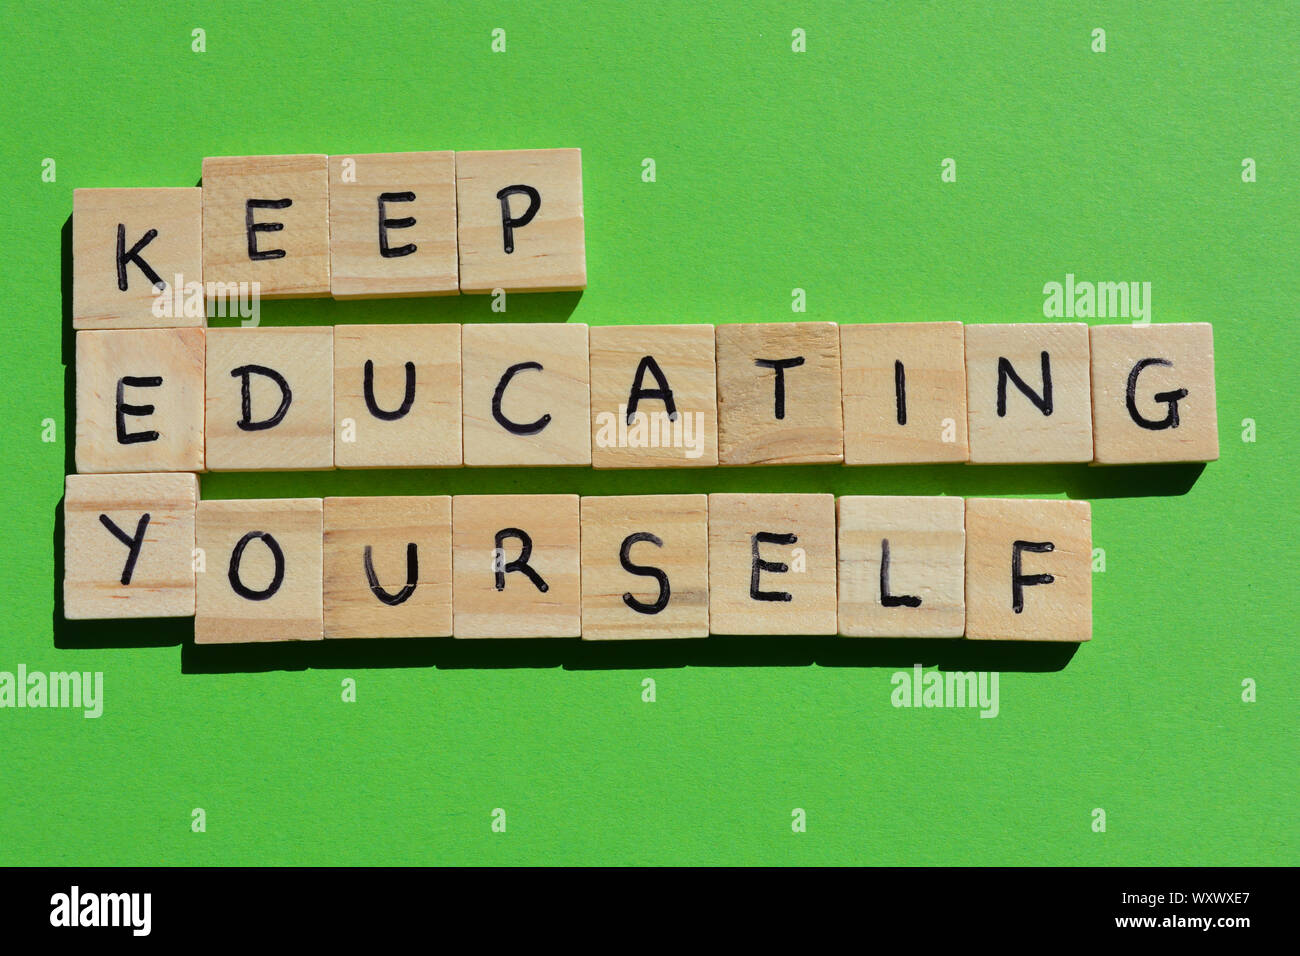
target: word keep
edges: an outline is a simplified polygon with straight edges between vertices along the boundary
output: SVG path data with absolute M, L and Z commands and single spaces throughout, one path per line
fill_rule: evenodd
M 71 475 L 66 478 L 64 614 L 67 618 L 194 617 L 196 644 L 378 637 L 580 637 L 590 640 L 697 638 L 711 634 L 888 636 L 1079 642 L 1091 639 L 1091 508 L 1085 501 L 728 493 L 601 497 L 556 494 L 198 500 L 197 475 L 165 474 Z
M 1066 324 L 970 325 L 939 323 L 843 325 L 816 323 L 588 327 L 580 324 L 507 324 L 85 330 L 76 333 L 76 465 L 83 474 L 398 467 L 571 465 L 601 468 L 655 468 L 829 462 L 850 464 L 1088 462 L 1107 464 L 1214 460 L 1218 457 L 1212 330 L 1208 324 L 1093 326 Z
M 580 149 L 545 149 L 465 152 L 413 152 L 345 156 L 307 155 L 216 157 L 203 160 L 201 188 L 76 189 L 73 201 L 73 322 L 76 329 L 154 328 L 205 325 L 207 299 L 225 301 L 248 288 L 261 298 L 426 296 L 465 293 L 579 290 L 587 286 Z M 159 300 L 184 302 L 188 289 L 196 308 L 155 308 Z

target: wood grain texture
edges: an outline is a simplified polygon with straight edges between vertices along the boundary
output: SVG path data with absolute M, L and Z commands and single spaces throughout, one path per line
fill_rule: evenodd
M 834 496 L 827 494 L 709 494 L 710 633 L 744 635 L 834 635 L 837 631 L 836 536 Z M 793 535 L 795 540 L 782 543 L 754 539 L 757 534 Z M 759 561 L 788 568 L 784 571 L 760 568 L 755 582 L 755 545 Z M 751 593 L 789 595 L 788 599 L 758 599 Z
M 193 559 L 198 481 L 194 474 L 161 474 L 70 475 L 65 478 L 63 616 L 68 619 L 187 617 L 195 614 L 195 575 Z M 134 542 L 146 513 L 142 539 L 127 573 L 132 549 L 104 524 L 101 515 Z
M 206 569 L 198 574 L 195 644 L 213 644 L 320 640 L 323 636 L 322 575 L 322 499 L 201 500 L 197 512 L 197 538 Z M 270 539 L 283 556 L 283 577 L 277 587 L 275 552 Z M 244 546 L 236 568 L 231 565 L 240 542 L 252 532 L 260 533 Z M 254 594 L 268 594 L 259 600 L 243 596 L 235 590 L 233 579 Z
M 706 637 L 709 628 L 708 495 L 598 496 L 581 498 L 582 596 L 582 635 L 584 640 L 626 640 Z M 658 542 L 641 538 L 628 545 L 627 555 L 630 565 L 657 568 L 667 575 L 667 600 L 656 577 L 628 572 L 620 558 L 629 535 L 653 534 Z
M 208 330 L 206 366 L 206 462 L 211 471 L 252 470 L 311 470 L 333 468 L 333 351 L 334 331 L 333 327 L 280 327 L 276 328 L 225 328 Z M 243 374 L 231 374 L 251 364 L 273 370 L 285 379 L 292 397 L 282 420 L 270 427 L 247 431 L 238 426 L 243 417 Z M 283 391 L 273 379 L 261 373 L 248 373 L 251 422 L 271 421 L 283 402 Z
M 75 454 L 77 470 L 82 473 L 204 471 L 205 329 L 196 328 L 89 331 L 76 332 L 76 417 Z M 126 442 L 118 435 L 119 382 L 122 403 L 135 411 L 124 410 L 122 421 Z
M 1213 330 L 1209 323 L 1136 326 L 1128 325 L 1095 326 L 1090 329 L 1092 376 L 1094 459 L 1099 464 L 1117 464 L 1214 461 L 1219 458 L 1214 362 Z M 1131 410 L 1128 389 L 1131 378 L 1134 386 Z
M 965 326 L 970 459 L 971 463 L 1055 463 L 1084 462 L 1092 460 L 1092 434 L 1088 329 L 1082 322 Z M 1006 375 L 1004 415 L 998 415 L 999 371 L 1003 359 L 1037 397 L 1045 402 L 1047 396 L 1042 371 L 1044 354 L 1048 355 L 1051 384 L 1050 416 L 1044 412 Z
M 966 501 L 966 635 L 967 639 L 1078 642 L 1090 641 L 1092 632 L 1091 507 L 1087 501 L 1018 499 L 971 499 Z M 1021 576 L 1051 575 L 1052 581 L 1038 584 L 1025 583 L 1020 590 L 1021 610 L 1016 612 L 1013 566 L 1016 541 L 1042 548 L 1050 544 L 1050 551 L 1021 549 Z
M 262 299 L 328 296 L 330 289 L 329 202 L 327 157 L 323 154 L 222 157 L 206 157 L 202 163 L 203 221 L 203 260 L 205 280 L 220 283 L 256 283 Z M 284 256 L 255 260 L 249 256 L 248 200 L 292 201 L 286 208 L 253 208 L 254 223 L 282 224 L 281 230 L 255 232 L 256 249 L 261 253 L 283 250 Z
M 965 579 L 964 502 L 960 497 L 878 496 L 844 496 L 837 500 L 838 536 L 839 634 L 850 637 L 962 637 L 965 624 Z M 886 551 L 889 557 L 886 572 L 881 574 Z
M 453 631 L 456 638 L 540 638 L 581 636 L 581 564 L 579 498 L 575 495 L 461 495 L 453 498 Z M 497 555 L 497 533 L 512 528 L 530 536 L 526 563 L 540 579 L 541 587 L 524 571 L 510 568 L 525 555 L 524 542 L 516 535 L 503 536 Z
M 324 499 L 324 637 L 329 638 L 407 637 L 444 637 L 452 634 L 451 498 L 447 496 L 397 496 L 389 497 L 333 497 Z M 367 548 L 375 583 L 384 593 L 383 600 L 373 591 L 367 568 Z
M 592 463 L 595 468 L 664 468 L 710 466 L 718 465 L 717 408 L 714 326 L 705 325 L 676 325 L 668 326 L 593 326 L 589 330 L 591 375 Z M 662 398 L 644 397 L 636 403 L 634 420 L 628 423 L 629 401 L 635 384 L 641 392 L 661 389 L 651 367 L 642 365 L 648 357 L 653 360 L 671 392 L 676 421 L 668 420 L 667 404 Z
M 202 251 L 202 191 L 198 188 L 103 188 L 73 190 L 73 292 L 72 315 L 74 329 L 114 329 L 206 326 L 206 315 L 172 309 L 172 314 L 154 315 L 159 291 L 134 259 L 128 257 L 121 277 L 128 288 L 120 288 L 118 264 L 118 226 L 123 226 L 123 255 L 145 240 L 136 253 L 175 296 L 176 276 L 182 276 L 181 293 L 187 284 L 204 282 Z
M 581 157 L 580 149 L 543 149 L 535 150 L 470 151 L 456 153 L 460 287 L 466 293 L 486 293 L 498 288 L 513 292 L 582 290 L 587 284 Z M 527 186 L 537 191 L 540 203 L 531 221 L 512 229 L 512 251 L 507 252 L 500 191 L 511 186 Z M 529 195 L 507 195 L 511 219 L 522 219 L 531 205 Z
M 588 329 L 583 324 L 471 324 L 462 327 L 463 448 L 466 466 L 541 465 L 591 465 L 591 452 Z M 540 429 L 528 434 L 513 434 L 494 417 L 493 398 L 498 388 L 502 388 L 500 410 L 507 420 L 522 424 L 538 424 Z M 519 368 L 503 387 L 502 383 L 511 368 L 533 363 L 542 367 Z
M 787 323 L 722 325 L 716 328 L 718 413 L 719 419 L 719 463 L 724 465 L 779 464 L 843 461 L 843 429 L 838 326 L 833 323 L 799 322 Z M 778 401 L 778 370 L 756 364 L 760 361 L 782 361 L 801 358 L 802 364 L 781 370 L 783 400 Z
M 334 327 L 334 374 L 335 466 L 341 468 L 459 466 L 462 462 L 461 326 L 453 324 L 423 325 L 341 325 Z M 365 386 L 367 362 L 371 363 L 371 400 L 383 415 L 377 416 L 370 410 Z M 408 379 L 414 383 L 409 409 L 398 418 L 383 417 L 399 413 L 406 402 Z M 413 379 L 407 378 L 409 362 Z
M 372 298 L 456 294 L 459 290 L 454 152 L 447 151 L 368 154 L 329 157 L 329 228 L 331 293 L 336 298 Z M 389 221 L 416 220 L 408 226 L 390 226 L 384 230 L 389 256 L 381 252 L 380 218 Z M 385 200 L 381 213 L 380 195 L 411 197 Z M 414 251 L 400 255 L 392 254 L 413 244 Z
M 840 325 L 846 465 L 961 462 L 968 458 L 964 331 L 960 322 L 920 322 Z

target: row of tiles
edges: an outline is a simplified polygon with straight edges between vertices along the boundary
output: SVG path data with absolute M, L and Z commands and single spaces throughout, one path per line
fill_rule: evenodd
M 343 156 L 299 155 L 206 158 L 201 188 L 76 189 L 73 197 L 74 321 L 75 328 L 133 328 L 204 324 L 202 314 L 160 316 L 158 293 L 200 289 L 214 299 L 242 286 L 260 298 L 320 297 L 359 298 L 453 294 L 462 292 L 579 290 L 587 286 L 580 150 L 574 149 L 415 152 Z
M 1091 507 L 1086 501 L 758 494 L 695 494 L 654 496 L 496 495 L 199 501 L 197 475 L 69 475 L 66 485 L 64 615 L 69 618 L 195 616 L 196 643 L 232 643 L 354 637 L 579 637 L 596 640 L 704 637 L 713 634 L 889 636 L 1080 642 L 1091 638 Z
M 579 324 L 482 324 L 81 331 L 76 344 L 76 465 L 80 473 L 409 467 L 593 465 L 598 468 L 653 468 L 830 462 L 854 464 L 1209 461 L 1218 457 L 1212 330 L 1208 324 L 1086 326 L 1078 323 L 967 325 L 956 322 L 847 325 L 802 323 L 589 327 Z

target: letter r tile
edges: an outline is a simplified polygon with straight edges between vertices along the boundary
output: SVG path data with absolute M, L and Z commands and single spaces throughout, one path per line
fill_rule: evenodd
M 453 497 L 453 630 L 456 638 L 581 637 L 581 571 L 579 499 L 577 495 L 460 495 Z

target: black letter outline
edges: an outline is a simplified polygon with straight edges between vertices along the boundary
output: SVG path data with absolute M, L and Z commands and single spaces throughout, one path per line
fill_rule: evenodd
M 275 538 L 270 533 L 259 531 L 250 531 L 243 536 L 232 551 L 228 572 L 229 583 L 237 595 L 251 601 L 260 601 L 269 599 L 278 591 L 283 582 L 285 569 L 285 560 L 283 552 Z M 275 562 L 272 580 L 266 588 L 259 591 L 254 591 L 243 584 L 239 574 L 239 568 L 245 548 L 252 541 L 260 538 L 269 549 Z
M 678 415 L 672 390 L 654 357 L 649 354 L 641 358 L 635 373 L 626 408 L 626 420 L 628 425 L 632 425 L 639 403 L 644 399 L 658 399 L 663 402 L 670 421 L 677 422 Z M 655 378 L 658 387 L 653 389 L 643 388 L 644 375 L 647 371 Z
M 881 539 L 880 585 L 880 602 L 882 606 L 887 608 L 900 607 L 917 608 L 922 604 L 922 600 L 919 596 L 903 594 L 899 595 L 891 595 L 889 577 L 891 556 L 889 539 Z
M 119 540 L 128 547 L 128 555 L 119 581 L 124 587 L 130 584 L 137 561 L 144 542 L 144 535 L 150 520 L 150 514 L 146 512 L 140 516 L 134 536 L 129 536 L 105 514 L 101 513 L 99 517 L 100 522 Z
M 364 365 L 363 376 L 363 396 L 369 412 L 376 418 L 386 421 L 394 421 L 402 418 L 408 413 L 414 402 L 416 382 L 416 368 L 413 362 L 407 361 L 404 366 L 405 374 L 405 385 L 404 396 L 400 405 L 395 411 L 386 411 L 379 407 L 374 395 L 374 369 L 373 362 L 367 359 Z
M 509 527 L 496 531 L 494 538 L 494 586 L 497 591 L 504 591 L 506 584 L 505 574 L 514 571 L 522 572 L 542 594 L 549 590 L 549 585 L 528 563 L 532 550 L 532 538 L 520 528 Z M 509 562 L 504 562 L 503 541 L 509 537 L 516 538 L 521 544 L 519 557 Z
M 784 369 L 801 366 L 805 363 L 805 359 L 802 355 L 793 358 L 776 360 L 756 359 L 755 366 L 774 369 L 775 373 L 774 387 L 775 391 L 775 418 L 782 421 L 785 416 L 785 390 Z
M 116 436 L 118 443 L 125 445 L 159 440 L 160 433 L 155 430 L 148 430 L 132 433 L 126 431 L 126 416 L 140 417 L 152 415 L 156 410 L 153 404 L 133 405 L 125 402 L 125 387 L 160 387 L 163 383 L 162 376 L 148 376 L 144 377 L 124 376 L 118 380 L 116 390 Z
M 363 555 L 365 573 L 370 590 L 380 602 L 388 606 L 398 606 L 410 598 L 418 585 L 418 555 L 416 542 L 407 542 L 407 583 L 395 594 L 388 593 L 380 584 L 373 566 L 371 545 L 365 545 Z
M 1126 405 L 1130 416 L 1136 424 L 1145 429 L 1155 431 L 1179 427 L 1180 423 L 1178 407 L 1178 401 L 1188 396 L 1188 390 L 1184 388 L 1153 394 L 1153 400 L 1167 404 L 1168 411 L 1164 420 L 1156 421 L 1143 417 L 1136 406 L 1136 392 L 1137 380 L 1142 370 L 1151 365 L 1166 367 L 1173 367 L 1173 362 L 1160 358 L 1144 358 L 1135 364 L 1128 377 L 1126 392 Z
M 898 425 L 903 426 L 907 425 L 906 392 L 906 383 L 905 368 L 901 360 L 896 360 L 894 364 L 896 403 L 896 419 Z
M 1053 415 L 1053 387 L 1051 378 L 1049 353 L 1044 350 L 1040 356 L 1043 385 L 1043 393 L 1041 397 L 1020 378 L 1008 359 L 999 356 L 998 365 L 997 398 L 997 417 L 1006 417 L 1006 384 L 1009 378 L 1023 394 L 1046 416 Z
M 625 538 L 620 547 L 619 560 L 623 569 L 631 574 L 652 577 L 659 583 L 659 593 L 652 605 L 639 600 L 629 592 L 622 594 L 622 600 L 629 608 L 638 613 L 648 615 L 658 614 L 667 607 L 671 594 L 670 584 L 667 574 L 661 569 L 651 566 L 633 564 L 630 558 L 631 547 L 634 543 L 645 541 L 662 548 L 663 542 L 661 538 L 649 532 L 634 532 Z
M 1036 585 L 1053 583 L 1055 579 L 1051 573 L 1027 575 L 1021 573 L 1023 550 L 1035 553 L 1048 553 L 1054 551 L 1054 544 L 1050 542 L 1035 542 L 1015 540 L 1012 547 L 1012 607 L 1015 614 L 1022 613 L 1024 604 L 1023 587 Z
M 543 366 L 537 362 L 524 362 L 510 366 L 503 375 L 497 385 L 492 398 L 492 413 L 495 420 L 510 433 L 521 435 L 531 435 L 542 431 L 551 421 L 551 415 L 547 412 L 533 422 L 524 424 L 516 423 L 505 417 L 501 405 L 505 390 L 514 376 L 520 371 L 534 369 L 542 372 Z
M 514 253 L 513 233 L 515 228 L 520 228 L 530 223 L 540 208 L 541 200 L 539 192 L 533 187 L 525 185 L 512 185 L 504 188 L 497 192 L 496 197 L 501 202 L 504 251 L 507 255 Z M 512 218 L 510 212 L 509 197 L 516 194 L 529 196 L 529 206 L 521 217 Z
M 124 292 L 128 290 L 128 283 L 126 267 L 128 263 L 133 261 L 150 282 L 155 291 L 161 291 L 167 287 L 166 283 L 140 255 L 140 251 L 158 235 L 158 229 L 148 229 L 129 251 L 125 247 L 125 224 L 119 222 L 117 230 L 116 259 L 117 282 L 119 290 Z
M 241 419 L 235 423 L 242 431 L 255 431 L 268 429 L 280 423 L 286 415 L 292 400 L 292 392 L 286 380 L 276 370 L 263 366 L 251 364 L 232 369 L 231 377 L 242 377 L 241 388 Z M 253 373 L 258 373 L 270 378 L 279 386 L 282 392 L 282 400 L 280 406 L 271 418 L 258 422 L 251 421 L 251 392 L 249 375 Z
M 782 591 L 763 591 L 759 589 L 761 571 L 780 573 L 788 572 L 789 566 L 783 562 L 769 562 L 761 559 L 758 546 L 763 543 L 794 545 L 798 539 L 794 533 L 757 532 L 751 536 L 751 570 L 750 595 L 751 599 L 761 601 L 790 602 L 794 599 L 791 593 Z
M 254 220 L 253 210 L 257 208 L 262 209 L 283 209 L 292 206 L 292 199 L 287 198 L 278 200 L 258 199 L 246 199 L 246 214 L 245 218 L 248 256 L 251 261 L 270 260 L 284 258 L 287 254 L 284 249 L 258 250 L 256 232 L 278 232 L 284 229 L 283 222 L 271 222 L 259 223 Z
M 408 228 L 415 225 L 417 221 L 414 217 L 405 217 L 397 219 L 386 218 L 385 202 L 413 202 L 416 198 L 415 192 L 405 192 L 389 192 L 381 193 L 378 198 L 379 238 L 380 255 L 384 258 L 393 258 L 402 257 L 414 253 L 418 248 L 416 244 L 410 243 L 396 247 L 388 246 L 387 229 Z

